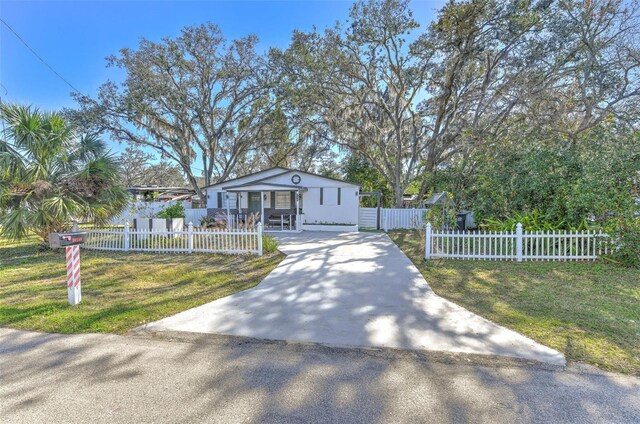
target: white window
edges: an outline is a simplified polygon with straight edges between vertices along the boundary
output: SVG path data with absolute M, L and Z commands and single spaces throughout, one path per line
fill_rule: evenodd
M 222 195 L 222 208 L 225 209 L 227 208 L 227 197 L 228 195 L 229 207 L 231 209 L 236 209 L 237 207 L 237 193 L 227 193 L 223 192 Z
M 290 192 L 276 192 L 275 195 L 275 209 L 290 209 L 291 207 L 291 203 Z
M 321 189 L 321 204 L 327 206 L 334 206 L 338 205 L 338 188 L 332 187 L 326 187 Z

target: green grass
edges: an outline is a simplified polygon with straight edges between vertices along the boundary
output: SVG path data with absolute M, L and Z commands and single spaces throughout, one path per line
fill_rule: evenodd
M 57 333 L 98 332 L 124 333 L 135 327 L 255 286 L 283 259 L 279 252 L 261 257 L 245 255 L 237 256 L 202 254 L 153 254 L 94 251 L 82 250 L 81 255 L 82 302 L 74 307 L 67 304 L 66 275 L 64 250 L 41 250 L 35 238 L 14 244 L 0 238 L 0 326 Z
M 424 245 L 418 232 L 397 231 L 389 233 L 392 239 L 411 259 L 436 293 L 480 315 L 523 334 L 543 344 L 563 352 L 569 361 L 581 361 L 609 370 L 640 375 L 640 271 L 593 262 L 512 262 L 445 260 L 427 261 L 423 259 Z

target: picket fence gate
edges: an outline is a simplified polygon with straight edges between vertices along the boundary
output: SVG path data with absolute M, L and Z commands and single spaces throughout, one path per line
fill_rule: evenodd
M 475 232 L 433 231 L 430 223 L 426 225 L 425 259 L 440 258 L 507 260 L 523 261 L 528 260 L 538 261 L 545 260 L 563 261 L 570 260 L 594 260 L 603 254 L 609 253 L 607 243 L 601 243 L 608 236 L 602 232 L 580 231 L 526 232 L 522 230 L 522 224 L 518 223 L 515 232 L 495 232 L 487 231 Z
M 93 250 L 126 251 L 139 251 L 163 253 L 197 253 L 195 252 L 236 254 L 247 253 L 255 254 L 262 256 L 263 233 L 262 224 L 258 223 L 256 227 L 247 229 L 237 228 L 226 230 L 196 228 L 190 223 L 186 231 L 171 231 L 155 229 L 131 229 L 128 222 L 123 228 L 99 229 L 88 229 L 86 242 L 81 247 Z

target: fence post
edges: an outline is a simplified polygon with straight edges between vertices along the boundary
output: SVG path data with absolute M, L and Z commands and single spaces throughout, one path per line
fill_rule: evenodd
M 516 230 L 516 258 L 517 262 L 522 262 L 523 258 L 523 236 L 522 225 L 521 223 L 517 223 Z
M 128 220 L 126 223 L 125 221 L 124 236 L 124 251 L 127 252 L 129 251 L 130 246 L 130 242 L 129 238 L 130 228 Z
M 382 210 L 382 218 L 383 230 L 384 232 L 388 232 L 388 213 L 385 213 L 384 207 Z
M 431 256 L 431 243 L 432 231 L 432 227 L 430 222 L 428 222 L 426 226 L 425 248 L 425 260 L 429 260 Z
M 193 253 L 193 226 L 192 222 L 189 222 L 188 227 L 188 253 Z
M 257 226 L 257 228 L 258 236 L 257 234 L 258 240 L 258 255 L 261 256 L 263 255 L 263 245 L 262 234 L 263 236 L 262 224 L 260 221 Z

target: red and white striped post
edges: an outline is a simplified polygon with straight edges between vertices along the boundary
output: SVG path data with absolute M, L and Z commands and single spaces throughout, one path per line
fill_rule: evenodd
M 74 245 L 72 246 L 67 246 L 66 249 L 67 282 L 68 294 L 68 301 L 70 305 L 76 305 L 80 303 L 81 299 L 81 288 L 80 265 L 80 245 Z

